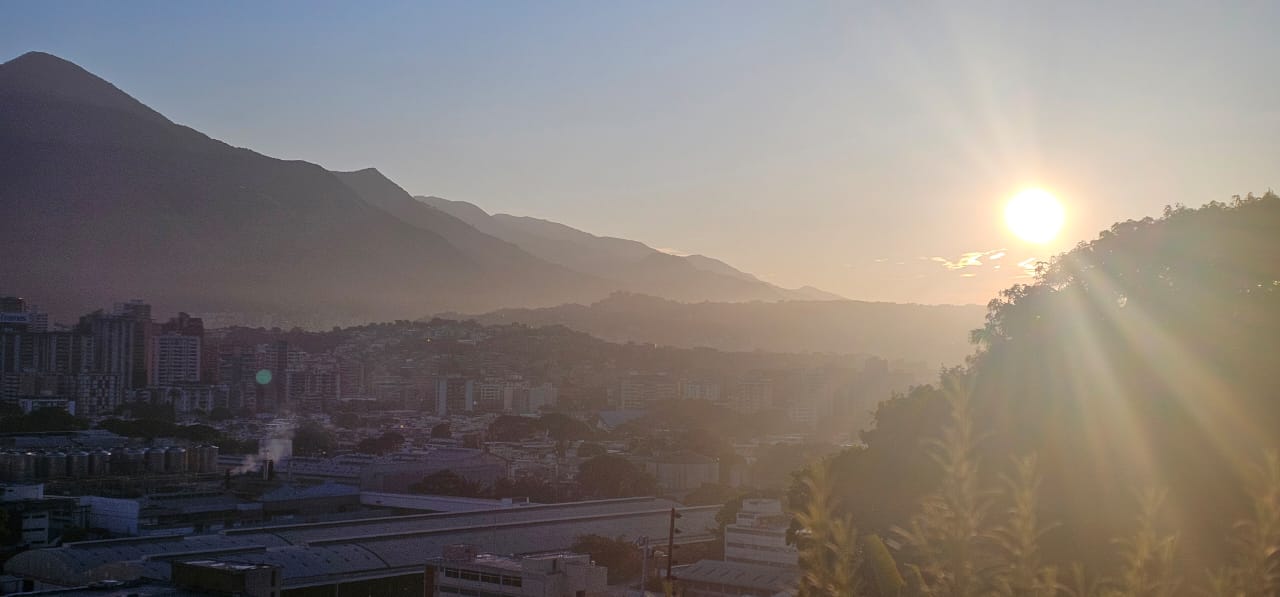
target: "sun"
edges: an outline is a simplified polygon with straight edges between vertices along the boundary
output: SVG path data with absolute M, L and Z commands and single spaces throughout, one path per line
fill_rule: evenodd
M 1005 209 L 1006 224 L 1014 234 L 1025 241 L 1037 244 L 1044 244 L 1054 239 L 1060 231 L 1065 221 L 1065 212 L 1061 202 L 1051 193 L 1041 188 L 1029 188 L 1019 192 L 1010 199 Z

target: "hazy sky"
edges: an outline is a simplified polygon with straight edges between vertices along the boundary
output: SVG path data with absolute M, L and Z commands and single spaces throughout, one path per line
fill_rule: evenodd
M 171 118 L 217 138 L 279 157 L 313 161 L 335 170 L 375 166 L 411 192 L 474 202 L 488 210 L 549 218 L 593 232 L 642 240 L 656 247 L 709 254 L 785 286 L 811 284 L 859 299 L 929 302 L 984 302 L 1016 280 L 1016 262 L 1066 249 L 1117 220 L 1156 214 L 1167 203 L 1196 204 L 1280 185 L 1280 2 L 1211 3 L 945 2 L 938 3 L 696 2 L 341 2 L 0 2 L 0 62 L 34 49 L 52 52 L 92 70 Z M 1041 248 L 1018 241 L 1005 230 L 1000 210 L 1010 194 L 1030 184 L 1054 190 L 1066 204 L 1068 224 L 1059 241 Z M 962 254 L 999 250 L 1006 256 L 963 268 Z

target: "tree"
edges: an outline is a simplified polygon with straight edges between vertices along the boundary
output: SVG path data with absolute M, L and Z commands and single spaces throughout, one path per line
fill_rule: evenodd
M 397 432 L 393 431 L 386 431 L 381 436 L 374 438 L 367 438 L 358 443 L 357 450 L 363 453 L 380 455 L 400 450 L 405 442 L 404 436 Z
M 484 497 L 485 492 L 483 486 L 472 482 L 451 470 L 445 469 L 424 477 L 422 481 L 410 485 L 409 492 L 419 494 L 465 497 Z
M 226 407 L 219 406 L 211 409 L 208 415 L 208 420 L 216 422 L 220 422 L 229 420 L 233 417 L 233 413 Z
M 309 421 L 299 426 L 292 440 L 294 453 L 303 456 L 323 456 L 332 451 L 335 441 L 333 435 L 330 431 L 314 421 Z
M 333 423 L 339 427 L 346 429 L 357 429 L 360 425 L 360 418 L 358 414 L 353 412 L 340 412 L 332 416 Z
M 450 424 L 445 421 L 434 426 L 431 430 L 430 435 L 431 439 L 452 439 L 451 427 Z
M 41 408 L 24 415 L 20 413 L 0 417 L 0 432 L 33 432 L 56 431 L 69 431 L 86 429 L 90 426 L 87 421 L 72 415 L 65 410 L 58 408 Z
M 519 441 L 531 437 L 544 428 L 537 419 L 526 417 L 510 415 L 500 415 L 488 426 L 487 436 L 490 441 Z
M 551 438 L 558 441 L 571 441 L 591 439 L 595 436 L 594 430 L 585 423 L 562 413 L 552 413 L 544 414 L 539 420 L 539 425 L 546 429 Z
M 577 456 L 581 458 L 589 458 L 601 455 L 606 454 L 607 450 L 599 444 L 584 442 L 577 447 Z
M 612 585 L 636 578 L 641 572 L 642 564 L 640 548 L 636 544 L 621 537 L 613 538 L 590 534 L 577 537 L 570 548 L 573 552 L 589 554 L 596 563 L 606 567 L 608 571 L 607 581 Z
M 723 504 L 739 496 L 742 492 L 735 488 L 723 484 L 705 483 L 687 494 L 682 501 L 687 506 L 701 506 Z
M 524 497 L 535 503 L 554 503 L 562 501 L 572 496 L 566 495 L 550 482 L 531 476 L 526 476 L 515 479 L 505 478 L 498 479 L 490 489 L 489 495 L 496 499 L 507 498 Z
M 610 498 L 629 497 L 655 494 L 657 490 L 656 480 L 649 474 L 621 456 L 606 454 L 594 457 L 582 463 L 578 476 L 578 485 L 584 495 L 593 498 Z

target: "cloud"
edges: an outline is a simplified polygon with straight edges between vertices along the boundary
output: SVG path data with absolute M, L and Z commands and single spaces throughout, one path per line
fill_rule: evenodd
M 670 255 L 680 257 L 687 257 L 693 255 L 693 253 L 672 248 L 655 247 L 655 250 Z
M 993 250 L 970 252 L 963 253 L 958 259 L 954 261 L 941 257 L 933 257 L 929 260 L 935 262 L 942 264 L 947 270 L 960 270 L 972 267 L 979 267 L 983 265 L 983 259 L 998 259 L 1005 256 L 1005 249 L 993 249 Z

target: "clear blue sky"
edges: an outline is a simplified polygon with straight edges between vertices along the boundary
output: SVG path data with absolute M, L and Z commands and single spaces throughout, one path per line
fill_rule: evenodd
M 411 192 L 472 201 L 488 210 L 538 216 L 675 250 L 709 254 L 784 285 L 812 284 L 856 298 L 928 302 L 984 302 L 1015 280 L 1013 262 L 1066 249 L 1118 219 L 1155 215 L 1168 202 L 1199 203 L 1280 185 L 1280 88 L 1278 74 L 1280 2 L 1207 3 L 943 2 L 936 3 L 698 2 L 29 2 L 0 1 L 0 62 L 34 49 L 57 54 L 102 76 L 177 122 L 272 156 L 313 161 L 335 170 L 376 166 Z M 1052 189 L 1067 204 L 1068 226 L 1056 244 L 1026 246 L 1004 230 L 1000 207 L 1011 193 L 1030 184 Z M 1006 249 L 1005 263 L 948 269 L 963 253 Z

